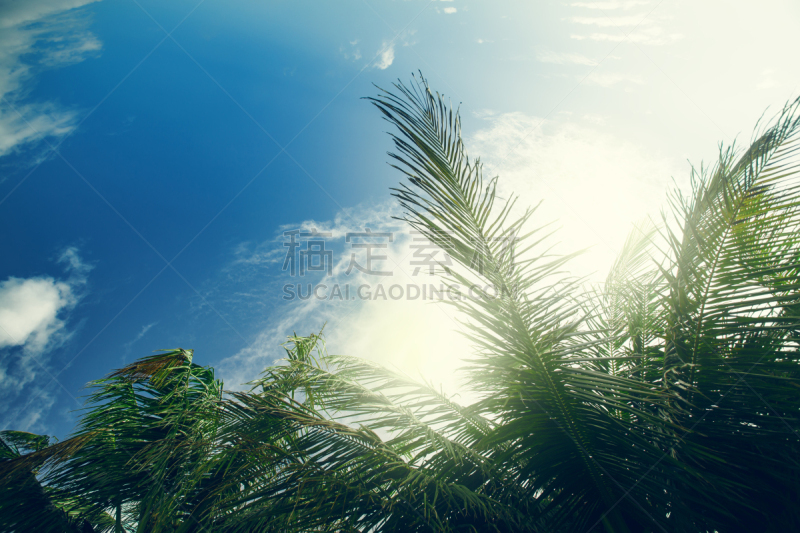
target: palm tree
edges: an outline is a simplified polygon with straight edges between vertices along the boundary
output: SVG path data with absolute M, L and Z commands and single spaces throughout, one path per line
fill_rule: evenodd
M 722 150 L 716 166 L 694 172 L 691 197 L 673 197 L 673 220 L 664 220 L 660 250 L 650 245 L 652 230 L 637 227 L 602 290 L 587 294 L 571 279 L 554 275 L 566 258 L 548 259 L 534 231 L 517 238 L 532 212 L 508 221 L 515 198 L 496 206 L 495 180 L 482 181 L 480 161 L 469 161 L 461 139 L 459 116 L 422 80 L 410 87 L 400 86 L 371 100 L 400 132 L 394 136 L 397 153 L 391 156 L 410 182 L 395 191 L 411 225 L 432 239 L 447 232 L 450 253 L 460 266 L 445 273 L 454 284 L 467 285 L 475 281 L 502 288 L 501 297 L 454 302 L 471 321 L 471 337 L 481 353 L 470 366 L 472 388 L 487 395 L 471 408 L 494 423 L 491 432 L 471 448 L 508 468 L 519 486 L 530 488 L 536 502 L 532 515 L 547 523 L 545 530 L 587 530 L 601 523 L 607 530 L 732 531 L 744 528 L 782 530 L 800 524 L 797 415 L 800 408 L 798 373 L 798 251 L 798 151 L 800 99 L 786 106 L 769 128 L 759 131 L 747 151 Z
M 388 398 L 349 380 L 344 358 L 339 373 L 325 371 L 320 335 L 289 339 L 286 365 L 268 369 L 249 393 L 231 392 L 224 398 L 211 370 L 191 363 L 192 351 L 178 349 L 144 358 L 92 384 L 94 390 L 79 428 L 71 439 L 0 463 L 3 479 L 0 512 L 5 530 L 63 531 L 60 523 L 44 523 L 17 491 L 17 477 L 36 469 L 37 483 L 49 492 L 71 493 L 74 498 L 51 502 L 61 514 L 85 522 L 84 531 L 330 531 L 378 529 L 445 530 L 449 520 L 475 512 L 500 517 L 488 499 L 415 467 L 397 443 L 400 439 L 385 443 L 371 429 L 346 426 L 319 410 L 358 404 L 369 412 L 367 394 L 385 410 L 394 412 L 406 439 L 413 435 L 425 435 L 424 429 L 404 426 L 414 415 L 405 407 L 392 406 Z M 436 393 L 422 388 L 415 398 Z
M 75 436 L 49 447 L 37 446 L 33 452 L 1 464 L 6 481 L 21 473 L 36 472 L 52 501 L 64 514 L 82 521 L 83 530 L 125 531 L 127 517 L 144 530 L 149 530 L 151 523 L 169 523 L 174 526 L 185 518 L 185 506 L 202 497 L 202 491 L 184 495 L 184 474 L 206 461 L 206 449 L 202 446 L 213 434 L 217 423 L 213 406 L 221 397 L 221 382 L 214 379 L 212 370 L 192 364 L 192 351 L 179 349 L 141 359 L 90 385 L 94 388 Z M 0 516 L 5 530 L 46 530 L 36 512 L 14 513 L 14 508 L 30 504 L 25 495 L 17 493 L 15 484 L 4 482 Z M 70 496 L 53 501 L 53 494 Z M 54 525 L 51 530 L 60 531 L 60 526 Z
M 717 165 L 694 171 L 690 196 L 675 193 L 660 228 L 649 223 L 636 226 L 602 287 L 592 288 L 562 272 L 571 257 L 551 257 L 545 228 L 528 230 L 532 209 L 514 218 L 516 197 L 503 202 L 496 195 L 497 178 L 484 180 L 480 160 L 469 160 L 461 136 L 459 115 L 422 78 L 369 99 L 397 129 L 393 163 L 409 180 L 393 191 L 405 211 L 404 221 L 447 250 L 456 265 L 443 267 L 442 277 L 453 287 L 492 286 L 498 291 L 452 301 L 463 317 L 476 351 L 465 370 L 475 403 L 462 406 L 428 384 L 356 358 L 327 355 L 321 335 L 289 338 L 286 361 L 265 371 L 247 392 L 225 392 L 211 369 L 193 364 L 191 351 L 178 349 L 142 359 L 96 382 L 80 426 L 72 438 L 49 446 L 38 436 L 4 433 L 0 513 L 5 530 L 23 530 L 40 517 L 17 489 L 24 485 L 37 489 L 38 507 L 54 518 L 44 530 L 62 531 L 79 526 L 99 531 L 627 531 L 787 531 L 800 525 L 799 353 L 800 318 L 797 166 L 800 99 L 786 106 L 770 126 L 759 130 L 748 150 L 722 149 Z

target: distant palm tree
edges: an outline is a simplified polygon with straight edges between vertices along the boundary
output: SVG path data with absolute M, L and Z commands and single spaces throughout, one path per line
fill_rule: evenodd
M 192 351 L 176 350 L 142 359 L 97 382 L 78 430 L 70 439 L 49 446 L 38 436 L 2 433 L 7 449 L 0 464 L 0 528 L 65 531 L 68 525 L 96 531 L 604 531 L 610 532 L 791 531 L 800 527 L 800 241 L 800 133 L 799 100 L 785 107 L 771 126 L 759 131 L 747 151 L 722 150 L 717 165 L 693 173 L 691 196 L 675 195 L 659 229 L 651 223 L 636 226 L 602 288 L 589 288 L 562 272 L 571 257 L 551 257 L 543 229 L 527 230 L 533 210 L 513 218 L 516 198 L 498 202 L 495 179 L 483 180 L 480 161 L 468 159 L 461 137 L 459 116 L 423 79 L 370 99 L 397 129 L 393 162 L 409 179 L 394 191 L 411 226 L 444 247 L 456 265 L 442 269 L 444 279 L 454 287 L 493 286 L 491 294 L 452 301 L 465 318 L 476 351 L 465 370 L 474 404 L 460 405 L 431 386 L 360 359 L 327 355 L 321 335 L 290 338 L 284 363 L 267 369 L 248 392 L 225 393 L 211 370 L 191 363 Z M 33 505 L 21 486 L 39 494 Z

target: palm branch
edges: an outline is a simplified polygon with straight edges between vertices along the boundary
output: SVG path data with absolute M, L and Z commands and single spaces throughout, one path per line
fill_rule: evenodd
M 511 218 L 515 197 L 497 206 L 496 179 L 484 181 L 480 160 L 470 161 L 461 139 L 459 115 L 421 79 L 410 87 L 395 84 L 396 93 L 385 92 L 371 100 L 400 132 L 393 136 L 397 153 L 389 154 L 410 182 L 393 191 L 407 212 L 403 220 L 435 242 L 446 242 L 446 250 L 461 267 L 446 270 L 450 284 L 469 287 L 476 282 L 496 288 L 500 296 L 458 300 L 453 304 L 467 317 L 468 335 L 481 353 L 471 363 L 471 388 L 487 392 L 476 410 L 497 424 L 477 446 L 496 461 L 513 465 L 520 485 L 530 487 L 544 505 L 536 511 L 562 527 L 582 529 L 602 519 L 611 530 L 625 530 L 627 524 L 664 524 L 667 505 L 659 476 L 641 477 L 674 443 L 668 421 L 654 413 L 653 405 L 665 405 L 669 390 L 598 367 L 598 352 L 607 336 L 591 327 L 591 314 L 580 304 L 579 283 L 559 273 L 570 257 L 550 257 L 538 230 L 524 230 L 534 211 L 528 210 L 515 220 Z M 604 364 L 624 363 L 630 354 L 614 353 L 603 356 Z M 615 505 L 624 498 L 626 506 Z

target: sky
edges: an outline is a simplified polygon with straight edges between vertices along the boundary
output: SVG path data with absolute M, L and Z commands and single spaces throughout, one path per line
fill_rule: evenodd
M 500 196 L 520 195 L 520 205 L 540 205 L 530 224 L 555 228 L 552 241 L 558 254 L 587 250 L 568 267 L 591 282 L 602 280 L 634 223 L 650 216 L 657 221 L 673 187 L 687 188 L 691 166 L 714 161 L 720 143 L 747 143 L 761 115 L 770 116 L 800 92 L 800 73 L 794 53 L 800 48 L 800 3 L 788 1 L 601 0 L 597 1 L 341 0 L 336 2 L 215 0 L 0 0 L 0 329 L 0 427 L 67 437 L 76 424 L 89 382 L 158 349 L 194 348 L 194 362 L 214 367 L 229 389 L 241 388 L 279 358 L 288 335 L 324 331 L 329 352 L 366 358 L 424 379 L 457 398 L 463 387 L 458 371 L 472 352 L 461 318 L 436 290 L 440 281 L 429 275 L 431 261 L 447 259 L 393 217 L 401 213 L 389 192 L 403 177 L 388 165 L 389 126 L 364 98 L 420 72 L 462 112 L 464 142 L 471 156 L 482 158 L 486 176 L 499 175 Z

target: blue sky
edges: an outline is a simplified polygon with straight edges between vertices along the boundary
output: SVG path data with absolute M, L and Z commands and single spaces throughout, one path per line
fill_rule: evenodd
M 312 272 L 301 283 L 376 283 L 376 276 L 347 270 L 351 249 L 345 234 L 370 229 L 394 234 L 383 264 L 400 286 L 417 280 L 412 271 L 414 237 L 390 218 L 396 212 L 388 191 L 401 177 L 385 164 L 390 143 L 378 113 L 361 98 L 421 70 L 431 85 L 461 106 L 468 149 L 483 158 L 488 172 L 500 174 L 503 193 L 518 192 L 526 205 L 545 200 L 535 223 L 557 221 L 560 251 L 591 248 L 574 266 L 575 273 L 601 278 L 634 221 L 658 212 L 672 183 L 686 186 L 690 161 L 713 160 L 718 142 L 748 141 L 754 124 L 768 106 L 775 111 L 800 89 L 796 57 L 800 8 L 795 2 L 710 2 L 623 0 L 560 2 L 369 0 L 331 2 L 32 0 L 0 3 L 0 275 L 0 426 L 66 436 L 74 425 L 85 383 L 158 348 L 193 347 L 197 363 L 214 365 L 229 387 L 245 382 L 278 357 L 286 334 L 315 332 L 326 323 L 330 351 L 361 356 L 416 373 L 454 392 L 458 386 L 454 371 L 471 348 L 458 334 L 458 317 L 441 305 L 405 299 L 357 301 L 284 300 L 283 284 L 299 282 L 282 270 L 287 229 L 324 232 L 333 257 L 332 274 Z

